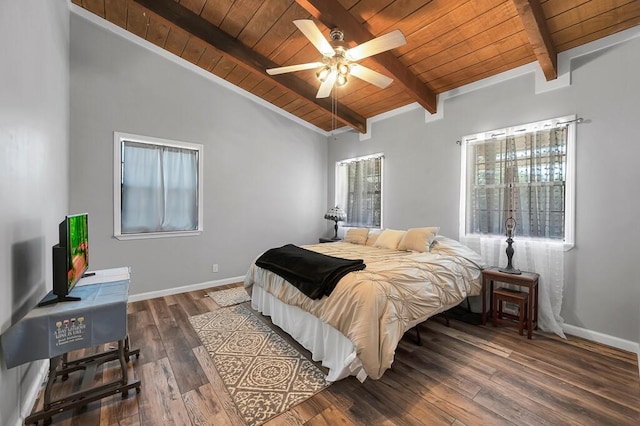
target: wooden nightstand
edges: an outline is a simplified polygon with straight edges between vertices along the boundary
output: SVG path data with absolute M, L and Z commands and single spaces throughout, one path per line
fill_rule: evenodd
M 538 321 L 538 288 L 539 274 L 532 272 L 523 272 L 519 275 L 500 272 L 496 266 L 482 271 L 482 288 L 481 292 L 482 302 L 482 324 L 485 325 L 487 321 L 487 313 L 495 315 L 493 303 L 493 297 L 494 281 L 528 288 L 527 318 L 526 320 L 527 326 L 527 338 L 531 339 L 533 329 L 537 329 Z M 489 300 L 490 302 L 489 311 L 486 310 L 486 298 L 487 284 L 489 284 Z
M 523 330 L 527 323 L 528 293 L 508 288 L 498 288 L 493 291 L 493 325 L 495 327 L 499 324 L 513 326 L 517 326 L 519 330 L 519 334 L 523 336 Z M 518 306 L 517 315 L 510 312 L 503 311 L 504 303 L 510 303 Z
M 335 242 L 342 241 L 342 239 L 337 239 L 321 237 L 320 239 L 319 237 L 319 243 L 331 243 Z

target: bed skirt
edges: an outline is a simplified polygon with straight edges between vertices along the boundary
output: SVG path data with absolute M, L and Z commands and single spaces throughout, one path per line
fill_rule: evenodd
M 355 348 L 349 339 L 340 332 L 317 318 L 295 306 L 286 304 L 280 301 L 274 296 L 266 292 L 259 286 L 253 286 L 251 307 L 264 315 L 271 317 L 272 322 L 286 332 L 305 348 L 311 352 L 313 361 L 321 361 L 322 365 L 330 370 L 325 380 L 333 382 L 354 374 L 362 383 L 367 376 L 356 354 Z

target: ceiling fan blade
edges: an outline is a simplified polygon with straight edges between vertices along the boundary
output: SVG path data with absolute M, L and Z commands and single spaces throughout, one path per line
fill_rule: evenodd
M 347 50 L 346 53 L 347 58 L 353 61 L 357 61 L 376 54 L 399 47 L 407 43 L 403 33 L 399 30 L 395 30 L 391 32 L 378 37 Z
M 350 64 L 350 74 L 363 80 L 380 88 L 386 88 L 394 80 L 389 77 L 371 69 L 358 64 Z
M 313 21 L 308 19 L 293 20 L 293 22 L 298 28 L 309 40 L 322 55 L 330 57 L 335 55 L 334 49 Z
M 317 93 L 316 98 L 325 98 L 329 96 L 336 80 L 337 76 L 337 72 L 334 70 L 332 70 L 326 80 L 321 84 Z
M 323 66 L 323 62 L 312 62 L 314 63 L 309 63 L 294 65 L 280 67 L 268 69 L 265 71 L 270 75 L 274 75 L 292 72 L 310 69 L 317 68 Z

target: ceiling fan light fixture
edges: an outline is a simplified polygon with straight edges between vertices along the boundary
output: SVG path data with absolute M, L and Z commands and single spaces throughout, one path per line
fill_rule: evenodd
M 324 82 L 326 81 L 329 76 L 331 72 L 331 68 L 330 67 L 325 65 L 315 73 L 319 81 Z
M 338 73 L 337 77 L 336 78 L 336 85 L 339 87 L 345 86 L 348 82 L 348 79 L 346 74 Z
M 337 64 L 337 70 L 339 74 L 346 76 L 349 74 L 350 70 L 350 68 L 348 64 L 344 62 L 341 62 Z

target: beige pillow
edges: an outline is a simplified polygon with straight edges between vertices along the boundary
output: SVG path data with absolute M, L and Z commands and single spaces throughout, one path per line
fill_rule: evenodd
M 366 243 L 369 231 L 369 228 L 351 228 L 353 229 L 348 229 L 344 238 L 344 241 L 349 243 L 356 244 L 364 245 Z
M 382 231 L 378 231 L 376 232 L 370 232 L 368 235 L 366 243 L 367 246 L 374 246 L 375 243 L 381 232 Z
M 400 230 L 386 229 L 381 232 L 374 244 L 374 247 L 390 249 L 396 250 L 406 231 Z
M 405 251 L 428 252 L 431 244 L 439 231 L 440 227 L 425 227 L 421 228 L 412 228 L 408 230 L 398 245 L 398 250 Z

